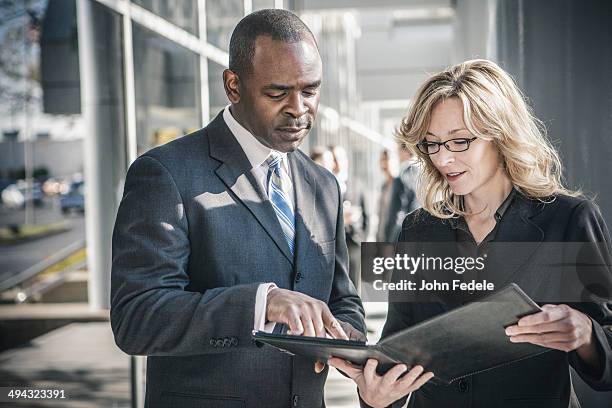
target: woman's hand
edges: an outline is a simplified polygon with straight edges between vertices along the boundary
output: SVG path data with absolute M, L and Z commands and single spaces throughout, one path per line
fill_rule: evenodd
M 408 368 L 403 364 L 397 365 L 383 375 L 376 374 L 376 368 L 379 362 L 373 359 L 369 359 L 364 368 L 355 366 L 339 358 L 334 358 L 328 359 L 328 364 L 344 372 L 357 384 L 361 398 L 369 405 L 375 408 L 387 406 L 408 394 L 415 391 L 432 378 L 434 374 L 430 372 L 424 373 L 423 367 L 418 365 L 406 373 Z M 398 378 L 405 373 L 402 378 Z
M 553 349 L 569 352 L 575 350 L 584 362 L 592 368 L 597 369 L 599 364 L 597 349 L 593 339 L 592 322 L 588 316 L 566 305 L 542 305 L 542 311 L 522 318 L 514 325 L 506 328 L 506 334 L 510 337 L 510 341 L 515 343 L 526 342 Z

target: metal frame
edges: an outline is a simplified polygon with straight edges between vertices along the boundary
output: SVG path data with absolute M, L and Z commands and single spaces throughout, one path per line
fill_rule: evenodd
M 216 46 L 211 44 L 191 33 L 148 10 L 127 0 L 94 0 L 106 6 L 120 14 L 143 26 L 149 30 L 186 48 L 193 52 L 206 57 L 222 65 L 228 65 L 228 54 L 224 51 Z M 199 20 L 200 25 L 206 21 Z
M 202 124 L 208 123 L 210 116 L 210 104 L 208 80 L 208 58 L 204 55 L 200 53 L 200 96 L 201 112 Z M 206 0 L 198 0 L 198 21 L 199 37 L 201 41 L 207 43 L 206 7 Z
M 127 6 L 122 17 L 123 37 L 123 66 L 124 84 L 126 129 L 127 149 L 127 158 L 130 163 L 134 161 L 137 157 L 137 141 L 136 118 L 135 85 L 134 65 L 133 54 L 133 44 L 131 16 L 131 9 Z
M 200 104 L 200 113 L 202 125 L 208 123 L 210 114 L 209 105 L 208 70 L 208 59 L 226 67 L 230 61 L 228 53 L 206 41 L 206 21 L 205 6 L 206 0 L 198 0 L 198 31 L 199 37 L 168 21 L 146 9 L 127 0 L 78 0 L 81 1 L 95 1 L 120 14 L 123 20 L 123 47 L 122 51 L 124 64 L 123 68 L 125 104 L 127 156 L 128 164 L 134 161 L 138 155 L 137 146 L 136 111 L 133 51 L 132 22 L 137 23 L 151 31 L 193 52 L 199 56 Z

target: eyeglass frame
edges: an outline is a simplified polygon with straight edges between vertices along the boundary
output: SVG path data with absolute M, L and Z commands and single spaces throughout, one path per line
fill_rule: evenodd
M 434 152 L 429 153 L 420 149 L 425 146 L 422 144 L 424 141 L 417 143 L 417 149 L 422 153 L 427 155 L 431 155 L 435 154 L 439 152 L 442 145 L 450 152 L 460 152 L 467 151 L 469 148 L 471 143 L 478 138 L 475 136 L 471 138 L 454 138 L 443 142 L 427 141 L 425 139 L 425 142 L 437 145 L 438 149 Z M 462 140 L 467 142 L 466 148 L 463 150 L 451 150 L 447 144 L 447 143 L 456 140 Z

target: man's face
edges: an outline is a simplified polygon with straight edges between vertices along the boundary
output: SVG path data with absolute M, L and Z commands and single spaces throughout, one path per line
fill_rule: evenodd
M 318 51 L 312 39 L 308 38 L 295 43 L 289 43 L 273 40 L 268 36 L 259 36 L 256 41 L 255 53 L 251 72 L 239 77 L 237 99 L 232 101 L 232 95 L 228 95 L 245 127 L 263 144 L 275 150 L 289 152 L 296 150 L 307 135 L 313 125 L 319 104 L 322 64 Z M 228 85 L 226 79 L 226 90 Z

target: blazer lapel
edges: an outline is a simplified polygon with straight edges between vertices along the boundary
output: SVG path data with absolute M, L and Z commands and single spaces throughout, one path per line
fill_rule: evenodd
M 418 224 L 418 228 L 412 231 L 404 247 L 400 241 L 397 249 L 399 253 L 406 253 L 411 256 L 417 256 L 420 254 L 425 254 L 432 257 L 438 256 L 445 257 L 454 257 L 458 256 L 456 244 L 456 234 L 452 226 L 454 219 L 441 219 L 432 217 L 430 222 Z M 442 293 L 438 294 L 431 293 L 424 295 L 417 292 L 416 299 L 419 303 L 418 307 L 426 311 L 431 316 L 451 310 L 457 306 L 455 299 L 450 299 Z M 420 285 L 419 279 L 430 281 L 435 277 L 426 271 L 421 271 L 414 276 L 417 277 L 417 285 Z
M 293 258 L 291 254 L 275 212 L 266 194 L 259 185 L 246 155 L 238 142 L 225 123 L 220 113 L 207 128 L 209 136 L 210 152 L 211 157 L 221 162 L 221 165 L 214 171 L 221 180 L 233 193 L 236 199 L 246 206 L 259 223 L 275 243 L 279 249 L 288 260 L 293 264 Z
M 511 259 L 511 264 L 507 267 L 506 276 L 501 278 L 500 280 L 504 286 L 515 280 L 518 274 L 523 270 L 539 247 L 544 239 L 544 232 L 532 219 L 544 207 L 537 202 L 529 199 L 518 193 L 515 198 L 516 202 L 511 205 L 508 209 L 508 213 L 501 219 L 494 245 L 498 254 L 494 256 L 505 266 Z M 510 254 L 509 243 L 517 243 L 516 247 Z M 495 254 L 490 254 L 491 258 Z
M 306 164 L 303 157 L 300 157 L 298 151 L 288 154 L 288 158 L 295 195 L 296 211 L 295 210 L 296 241 L 295 252 L 296 265 L 303 265 L 312 257 L 308 254 L 312 248 L 314 235 L 313 231 L 315 219 L 315 200 L 317 188 L 316 178 L 310 172 Z

